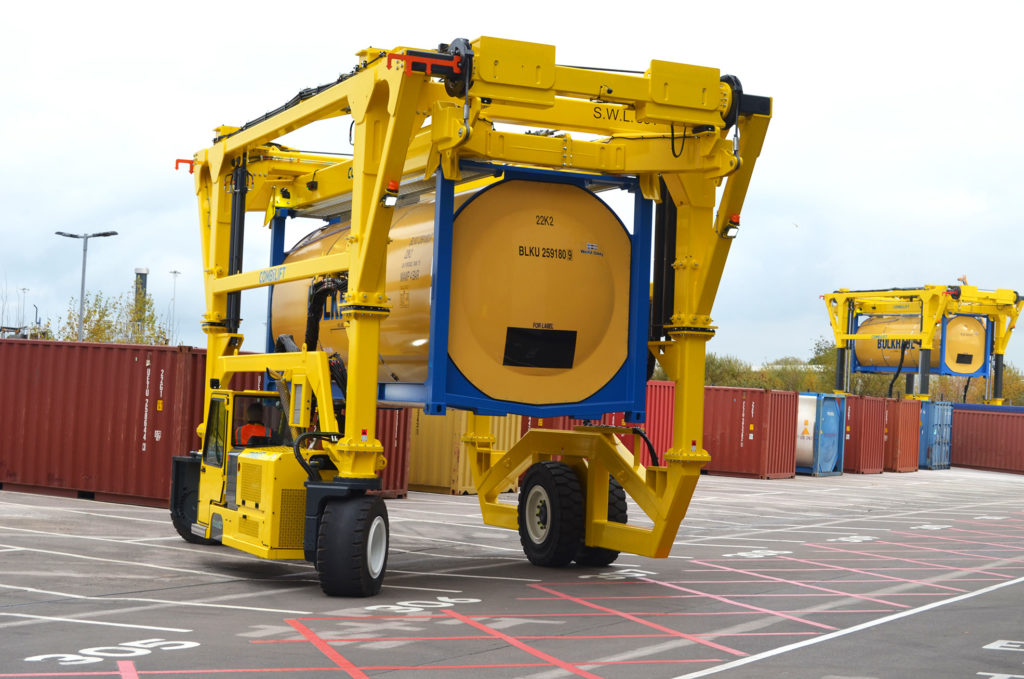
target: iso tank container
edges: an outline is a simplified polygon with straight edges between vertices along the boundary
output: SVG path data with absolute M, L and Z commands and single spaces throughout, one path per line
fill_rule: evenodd
M 884 462 L 886 402 L 885 398 L 847 395 L 845 400 L 846 404 L 846 429 L 843 462 L 843 471 L 849 473 L 859 473 L 870 474 L 883 472 Z
M 196 348 L 0 339 L 0 488 L 162 506 L 169 500 L 171 459 L 202 446 L 195 429 L 203 420 L 206 351 Z M 382 491 L 393 496 L 407 492 L 403 470 L 408 458 L 408 435 L 401 432 L 403 419 L 392 411 L 379 412 L 377 428 L 390 463 L 382 478 Z M 264 388 L 262 373 L 236 373 L 228 386 L 236 390 Z
M 797 414 L 797 393 L 773 390 L 708 386 L 705 390 L 703 447 L 712 457 L 705 469 L 708 473 L 769 479 L 794 477 L 796 433 L 793 427 Z
M 1024 473 L 1024 408 L 967 404 L 954 404 L 951 443 L 951 465 L 1003 472 Z
M 575 185 L 514 179 L 497 183 L 477 192 L 457 195 L 453 227 L 448 356 L 462 378 L 488 398 L 526 406 L 578 403 L 594 395 L 614 378 L 628 357 L 630 234 L 612 210 L 596 195 Z M 383 382 L 424 383 L 428 378 L 435 207 L 430 201 L 396 209 L 389 233 L 386 291 L 391 303 L 390 315 L 381 322 L 379 381 Z M 301 280 L 275 285 L 272 303 L 272 336 L 289 333 L 300 343 L 305 336 L 310 280 Z M 285 264 L 348 251 L 349 224 L 330 224 L 304 238 L 288 253 Z M 348 356 L 348 336 L 342 311 L 344 297 L 336 294 L 329 300 L 319 326 L 319 343 L 323 350 Z
M 467 428 L 467 411 L 448 409 L 445 415 L 427 415 L 420 409 L 412 409 L 410 419 L 409 471 L 408 483 L 411 489 L 449 494 L 472 494 L 477 491 L 472 474 L 472 461 L 466 454 L 462 438 Z M 496 439 L 491 448 L 495 450 L 507 450 L 521 438 L 521 418 L 517 415 L 491 418 L 491 435 Z M 516 490 L 516 483 L 514 479 L 507 490 Z
M 884 465 L 884 472 L 911 472 L 918 471 L 921 401 L 909 399 L 887 399 L 885 433 L 886 437 Z
M 951 434 L 953 410 L 951 402 L 921 402 L 921 410 L 919 440 L 919 469 L 950 469 Z
M 796 421 L 796 472 L 816 476 L 841 475 L 843 468 L 846 424 L 844 410 L 845 398 L 840 395 L 813 393 L 802 393 L 798 398 L 798 411 Z

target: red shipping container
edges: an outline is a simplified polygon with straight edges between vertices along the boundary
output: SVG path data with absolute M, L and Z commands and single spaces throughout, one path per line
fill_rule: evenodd
M 198 449 L 201 443 L 195 429 L 203 419 L 205 350 L 181 347 L 80 343 L 27 340 L 0 340 L 0 488 L 22 490 L 166 507 L 169 498 L 171 458 Z M 382 477 L 383 491 L 393 497 L 407 494 L 408 416 L 382 410 L 378 415 L 378 431 L 389 459 L 389 471 Z M 239 373 L 232 380 L 232 389 L 261 389 L 262 373 Z
M 0 481 L 7 489 L 46 489 L 68 495 L 165 505 L 169 494 L 171 458 L 199 444 L 192 415 L 196 404 L 193 357 L 191 348 L 17 340 L 4 340 L 0 342 L 0 412 L 4 423 L 0 430 Z
M 912 399 L 886 399 L 886 407 L 884 472 L 910 472 L 917 471 L 919 462 L 920 416 L 920 402 Z
M 647 382 L 646 393 L 646 423 L 624 423 L 624 413 L 607 413 L 601 419 L 598 424 L 630 427 L 637 426 L 643 429 L 661 461 L 665 453 L 672 445 L 675 392 L 673 381 L 652 381 Z M 541 428 L 561 430 L 572 430 L 575 426 L 584 425 L 583 421 L 565 416 L 541 418 L 522 416 L 522 433 L 534 428 Z M 618 437 L 629 450 L 634 450 L 634 435 L 623 434 Z M 647 467 L 652 463 L 646 445 L 641 442 L 642 457 L 640 462 Z
M 762 478 L 789 478 L 795 476 L 796 460 L 796 440 L 797 396 L 795 392 L 727 387 L 705 387 L 703 448 L 712 456 L 705 468 L 709 473 Z
M 1011 412 L 973 411 L 954 408 L 952 434 L 951 465 L 1005 472 L 1024 473 L 1024 414 Z
M 380 471 L 381 489 L 378 493 L 387 498 L 405 498 L 408 494 L 409 450 L 410 446 L 410 409 L 379 409 L 377 413 L 377 436 L 384 448 L 384 455 L 388 463 L 384 470 Z
M 854 473 L 879 473 L 883 472 L 885 445 L 886 402 L 885 398 L 847 395 L 846 400 L 846 435 L 843 471 Z

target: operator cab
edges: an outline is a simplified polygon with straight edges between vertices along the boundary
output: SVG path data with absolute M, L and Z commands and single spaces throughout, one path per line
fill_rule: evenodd
M 268 446 L 293 445 L 293 440 L 290 428 L 285 420 L 279 396 L 253 395 L 238 393 L 235 397 L 232 409 L 232 446 L 248 448 Z

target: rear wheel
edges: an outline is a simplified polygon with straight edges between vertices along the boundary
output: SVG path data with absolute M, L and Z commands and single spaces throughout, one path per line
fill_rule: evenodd
M 575 562 L 580 566 L 603 567 L 612 563 L 619 557 L 620 551 L 604 548 L 581 545 L 575 556 Z M 628 519 L 628 511 L 625 491 L 616 479 L 610 478 L 608 497 L 608 521 L 625 524 Z
M 584 531 L 583 495 L 578 478 L 569 466 L 560 462 L 546 461 L 532 465 L 524 477 L 519 498 L 518 513 L 518 528 L 524 552 L 531 563 L 541 566 L 560 567 L 570 563 L 582 543 Z
M 324 593 L 331 596 L 365 597 L 377 594 L 381 589 L 386 569 L 389 541 L 389 522 L 385 503 L 379 496 L 362 496 L 353 498 L 328 500 L 321 516 L 317 546 L 316 565 L 321 586 Z
M 176 506 L 172 507 L 171 512 L 172 523 L 178 534 L 188 543 L 203 545 L 213 545 L 221 544 L 217 541 L 198 536 L 192 533 L 192 525 L 197 521 L 198 507 L 198 494 L 194 488 L 186 488 L 179 491 L 179 495 L 175 498 Z

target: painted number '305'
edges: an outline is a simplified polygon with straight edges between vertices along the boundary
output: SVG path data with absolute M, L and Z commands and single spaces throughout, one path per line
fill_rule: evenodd
M 80 665 L 100 662 L 106 659 L 121 659 L 138 657 L 150 654 L 153 650 L 180 650 L 192 648 L 199 646 L 199 642 L 185 641 L 172 641 L 161 639 L 146 639 L 137 641 L 125 642 L 115 645 L 81 649 L 76 653 L 61 653 L 40 655 L 24 658 L 28 662 L 40 662 L 50 660 L 56 661 L 61 665 Z

